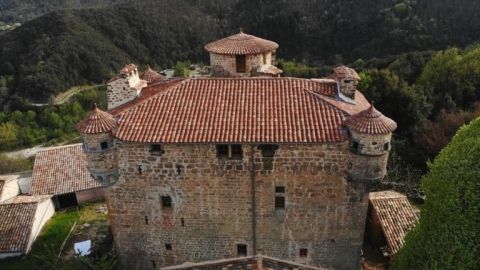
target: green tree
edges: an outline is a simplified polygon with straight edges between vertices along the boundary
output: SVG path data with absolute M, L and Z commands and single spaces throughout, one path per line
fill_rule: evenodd
M 431 165 L 429 163 L 429 172 L 424 178 L 422 188 L 427 198 L 421 209 L 421 216 L 418 225 L 407 235 L 405 244 L 396 256 L 393 262 L 393 269 L 480 269 L 480 261 L 479 257 L 480 245 L 480 166 L 478 166 L 480 159 L 480 117 L 460 129 L 449 144 L 445 147 Z
M 17 126 L 9 122 L 1 124 L 0 125 L 0 148 L 7 149 L 16 146 L 17 142 L 16 138 L 17 134 Z

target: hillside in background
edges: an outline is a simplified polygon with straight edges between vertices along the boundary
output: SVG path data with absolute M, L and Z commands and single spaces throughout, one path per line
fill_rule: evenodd
M 177 60 L 207 61 L 207 56 L 202 47 L 205 43 L 219 37 L 234 33 L 242 26 L 246 32 L 277 41 L 280 45 L 279 58 L 319 64 L 350 63 L 360 59 L 380 58 L 416 50 L 439 50 L 453 45 L 463 47 L 475 41 L 480 31 L 480 19 L 474 0 L 459 0 L 454 4 L 446 0 L 437 1 L 429 0 L 418 2 L 414 1 L 370 0 L 368 5 L 362 1 L 340 0 L 317 1 L 313 0 L 272 1 L 252 0 L 160 0 L 118 5 L 99 9 L 67 10 L 56 11 L 31 21 L 9 33 L 0 36 L 0 104 L 9 101 L 14 96 L 40 102 L 48 100 L 50 96 L 74 85 L 90 82 L 99 82 L 107 78 L 124 63 L 131 61 L 159 67 L 171 67 Z M 86 1 L 93 4 L 98 1 Z

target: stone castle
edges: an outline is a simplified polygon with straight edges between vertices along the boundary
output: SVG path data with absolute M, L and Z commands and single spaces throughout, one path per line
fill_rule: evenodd
M 208 44 L 204 47 L 211 54 L 212 78 L 166 79 L 149 68 L 140 78 L 136 65 L 128 65 L 108 83 L 108 113 L 96 108 L 77 127 L 82 136 L 90 172 L 105 188 L 109 217 L 116 246 L 125 269 L 154 269 L 168 266 L 245 256 L 266 256 L 309 266 L 338 269 L 358 269 L 367 210 L 367 197 L 370 186 L 384 178 L 392 133 L 397 125 L 373 107 L 355 87 L 360 79 L 354 70 L 344 66 L 336 67 L 328 79 L 309 79 L 279 77 L 282 71 L 274 66 L 277 43 L 241 33 Z

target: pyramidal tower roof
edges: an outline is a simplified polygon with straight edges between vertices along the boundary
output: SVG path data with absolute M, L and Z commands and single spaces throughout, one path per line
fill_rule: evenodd
M 209 52 L 217 54 L 230 55 L 243 55 L 258 54 L 270 51 L 276 50 L 279 46 L 276 42 L 264 39 L 251 35 L 243 33 L 243 30 L 238 33 L 225 38 L 209 43 L 205 45 L 205 49 Z
M 380 112 L 374 108 L 373 103 L 369 108 L 351 116 L 350 118 L 345 121 L 345 125 L 351 130 L 366 134 L 386 134 L 391 133 L 397 128 L 397 124 L 391 119 L 385 116 Z
M 147 68 L 143 73 L 140 78 L 140 79 L 144 80 L 149 84 L 155 81 L 165 78 L 165 77 L 154 70 L 149 67 L 151 66 L 147 66 Z
M 80 133 L 89 134 L 93 134 L 107 132 L 113 130 L 116 126 L 116 122 L 113 116 L 107 112 L 101 110 L 95 105 L 94 109 L 90 112 L 86 118 L 78 123 L 76 127 Z

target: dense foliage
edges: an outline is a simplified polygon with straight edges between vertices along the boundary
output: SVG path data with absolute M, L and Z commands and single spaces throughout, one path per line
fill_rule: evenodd
M 360 1 L 342 0 L 303 0 L 281 1 L 251 0 L 161 0 L 157 1 L 139 1 L 100 9 L 64 10 L 53 12 L 29 22 L 15 30 L 0 36 L 0 75 L 3 79 L 0 92 L 0 103 L 26 98 L 36 101 L 46 101 L 51 95 L 75 85 L 104 80 L 125 63 L 130 61 L 149 64 L 153 67 L 172 67 L 178 61 L 207 61 L 207 55 L 202 48 L 204 44 L 216 38 L 236 32 L 241 26 L 248 32 L 277 41 L 280 45 L 279 56 L 284 59 L 294 59 L 298 62 L 329 64 L 359 62 L 376 57 L 380 59 L 413 50 L 442 49 L 450 45 L 465 46 L 476 40 L 480 29 L 480 19 L 476 15 L 475 0 L 458 0 L 453 4 L 447 1 L 379 0 Z M 61 6 L 65 1 L 57 0 L 48 4 Z M 86 3 L 104 2 L 91 0 Z M 16 0 L 16 4 L 27 2 Z
M 18 148 L 23 148 L 43 143 L 54 140 L 61 142 L 78 137 L 75 127 L 76 123 L 85 117 L 86 113 L 92 108 L 92 104 L 96 103 L 102 108 L 106 107 L 105 87 L 98 89 L 87 90 L 75 96 L 71 102 L 55 106 L 52 105 L 39 107 L 28 106 L 9 113 L 0 112 L 0 150 L 10 150 Z
M 480 160 L 480 117 L 460 129 L 451 142 L 438 156 L 433 163 L 429 165 L 429 173 L 425 176 L 422 186 L 427 198 L 421 210 L 421 215 L 419 223 L 407 236 L 405 245 L 396 256 L 393 269 L 480 269 L 480 261 L 478 257 L 480 248 L 480 195 L 480 168 L 478 164 Z

